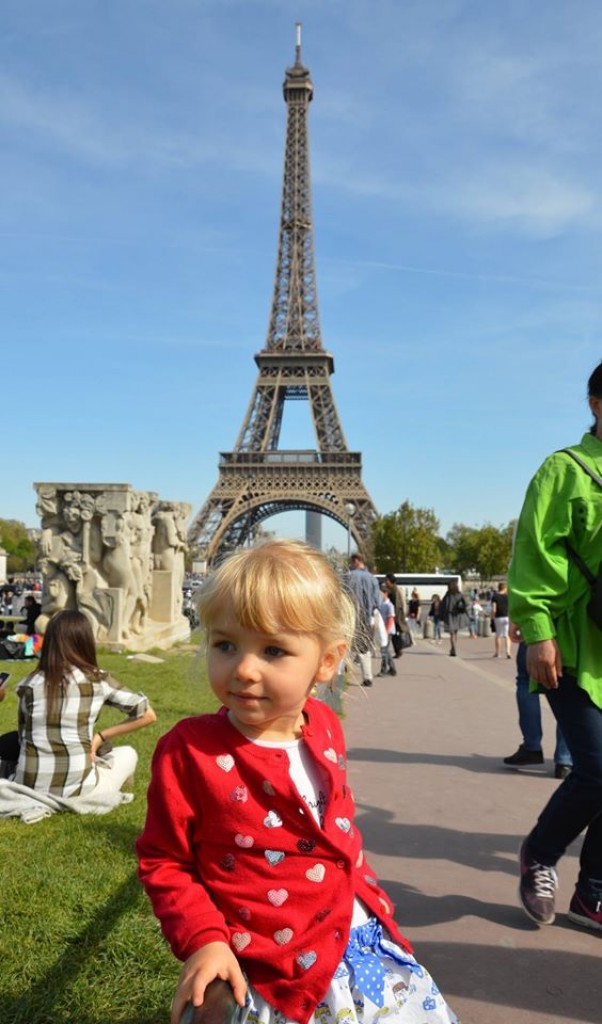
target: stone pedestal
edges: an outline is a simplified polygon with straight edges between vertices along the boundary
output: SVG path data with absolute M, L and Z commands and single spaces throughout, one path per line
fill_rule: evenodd
M 151 618 L 158 623 L 171 622 L 181 613 L 182 595 L 176 592 L 174 575 L 172 571 L 154 570 L 152 574 L 152 595 L 150 609 Z

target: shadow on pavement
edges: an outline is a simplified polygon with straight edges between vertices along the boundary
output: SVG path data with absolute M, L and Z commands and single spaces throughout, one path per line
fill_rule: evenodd
M 501 833 L 474 832 L 457 830 L 430 824 L 416 824 L 397 821 L 391 811 L 357 803 L 356 808 L 356 823 L 362 834 L 366 851 L 369 859 L 371 853 L 388 856 L 394 855 L 423 860 L 431 859 L 448 861 L 486 872 L 500 871 L 517 878 L 517 851 L 524 836 Z M 567 851 L 569 855 L 581 846 L 578 838 Z
M 504 752 L 495 757 L 487 757 L 475 754 L 467 756 L 450 754 L 446 755 L 441 755 L 431 752 L 409 752 L 378 748 L 361 748 L 350 748 L 347 752 L 348 762 L 366 762 L 408 764 L 426 764 L 457 767 L 468 771 L 480 773 L 498 773 L 509 774 L 511 770 L 503 765 L 502 760 Z
M 415 951 L 418 960 L 426 965 L 452 1007 L 458 1012 L 454 998 L 473 999 L 478 1003 L 477 1016 L 459 1013 L 462 1018 L 486 1024 L 488 1019 L 482 1008 L 488 1006 L 509 1007 L 505 1020 L 510 1024 L 516 1019 L 511 1010 L 522 1011 L 520 1019 L 531 1021 L 535 1024 L 583 1022 L 587 1024 L 600 1024 L 600 957 L 560 951 L 524 949 L 472 944 L 448 944 L 421 942 Z

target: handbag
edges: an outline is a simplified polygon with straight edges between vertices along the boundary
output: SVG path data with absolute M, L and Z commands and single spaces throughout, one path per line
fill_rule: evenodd
M 591 621 L 602 631 L 602 562 L 599 567 L 597 576 L 592 572 L 581 557 L 572 546 L 569 541 L 565 540 L 566 548 L 570 558 L 579 569 L 590 586 L 591 596 L 587 606 L 587 612 Z M 560 450 L 572 458 L 594 481 L 602 489 L 602 478 L 594 471 L 569 448 Z
M 400 634 L 400 645 L 402 650 L 410 647 L 414 645 L 414 639 L 412 635 L 409 630 L 402 630 Z

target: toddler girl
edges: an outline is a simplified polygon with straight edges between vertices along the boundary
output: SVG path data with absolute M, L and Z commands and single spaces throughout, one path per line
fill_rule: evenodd
M 393 908 L 365 859 L 346 776 L 345 747 L 340 723 L 333 711 L 310 696 L 314 684 L 331 680 L 354 635 L 355 609 L 328 563 L 317 551 L 299 542 L 276 540 L 235 554 L 222 564 L 200 592 L 199 613 L 207 635 L 209 683 L 222 705 L 217 713 L 185 719 L 160 740 L 153 761 L 146 825 L 137 845 L 141 877 L 173 953 L 184 962 L 172 1008 L 172 1024 L 178 1024 L 187 1001 L 201 1006 L 207 984 L 219 977 L 229 982 L 238 1005 L 237 1024 L 334 1023 L 369 1024 L 386 1014 L 392 1022 L 458 1022 L 425 969 L 417 963 L 392 916 Z

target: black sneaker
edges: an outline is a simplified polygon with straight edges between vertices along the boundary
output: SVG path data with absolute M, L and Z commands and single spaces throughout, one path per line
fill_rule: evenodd
M 542 750 L 536 751 L 527 750 L 522 743 L 514 754 L 503 759 L 504 764 L 515 767 L 522 766 L 544 764 L 544 758 Z
M 527 854 L 526 839 L 521 845 L 519 853 L 520 876 L 519 890 L 518 894 L 523 908 L 528 916 L 538 924 L 543 925 L 552 924 L 555 918 L 555 895 L 558 888 L 558 881 L 556 872 L 553 867 L 542 865 Z
M 554 775 L 555 778 L 561 780 L 565 779 L 571 772 L 571 766 L 566 764 L 557 763 L 555 766 Z
M 583 894 L 576 890 L 571 900 L 568 914 L 568 918 L 575 923 L 587 928 L 597 931 L 602 931 L 602 899 L 596 896 Z
M 364 679 L 362 683 L 363 688 L 364 687 L 370 687 L 374 684 L 372 679 Z

